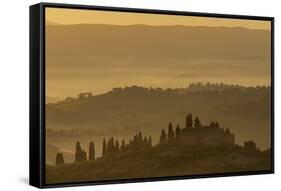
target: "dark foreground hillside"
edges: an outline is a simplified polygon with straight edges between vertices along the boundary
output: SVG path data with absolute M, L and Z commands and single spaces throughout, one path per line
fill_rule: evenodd
M 159 145 L 148 149 L 139 149 L 139 150 L 123 152 L 113 156 L 107 157 L 103 157 L 93 161 L 85 161 L 76 163 L 60 165 L 55 167 L 51 166 L 46 166 L 46 184 L 73 182 L 108 180 L 124 179 L 171 176 L 194 175 L 235 172 L 258 171 L 271 170 L 271 165 L 270 154 L 269 150 L 263 152 L 259 151 L 247 151 L 240 147 L 234 147 L 230 149 L 191 148 L 192 147 L 164 147 Z
M 124 139 L 120 142 L 115 138 L 103 139 L 102 144 L 102 157 L 96 157 L 96 150 L 94 140 L 89 143 L 88 150 L 82 147 L 79 141 L 76 143 L 75 160 L 70 164 L 65 163 L 63 153 L 58 152 L 55 159 L 55 166 L 47 166 L 46 171 L 46 183 L 53 183 L 91 181 L 106 180 L 157 177 L 175 176 L 238 172 L 257 171 L 271 170 L 271 149 L 261 151 L 254 141 L 245 141 L 243 147 L 235 144 L 235 135 L 227 128 L 220 127 L 219 122 L 212 121 L 209 125 L 203 125 L 198 117 L 193 120 L 192 114 L 186 115 L 186 126 L 181 128 L 178 124 L 174 129 L 172 123 L 169 123 L 167 131 L 163 128 L 160 134 L 159 143 L 153 146 L 151 136 L 143 136 L 142 132 L 138 132 L 135 136 L 126 143 Z

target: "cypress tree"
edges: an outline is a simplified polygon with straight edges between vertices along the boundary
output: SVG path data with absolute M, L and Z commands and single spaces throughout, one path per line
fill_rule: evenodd
M 216 124 L 212 121 L 209 126 L 212 127 L 216 127 Z
M 64 158 L 62 153 L 57 153 L 56 158 L 56 166 L 64 164 Z
M 114 149 L 115 152 L 118 152 L 120 150 L 119 146 L 120 148 L 119 141 L 117 140 L 115 140 L 115 144 Z
M 198 117 L 196 117 L 194 121 L 194 126 L 197 127 L 201 127 L 201 123 Z
M 102 154 L 103 158 L 105 156 L 107 151 L 106 144 L 105 138 L 104 140 L 103 138 L 103 143 Z
M 125 144 L 125 140 L 123 139 L 122 138 L 120 150 L 123 151 L 125 150 L 126 145 Z
M 82 149 L 80 157 L 80 161 L 86 161 L 87 159 L 87 153 L 83 150 Z
M 114 151 L 114 139 L 112 136 L 108 141 L 107 145 L 106 149 L 107 147 L 107 152 L 105 153 L 110 154 Z
M 77 162 L 81 161 L 81 153 L 82 151 L 81 146 L 79 140 L 76 144 L 75 158 L 75 162 Z
M 171 143 L 174 141 L 175 136 L 174 131 L 172 125 L 172 123 L 169 123 L 168 130 L 168 142 Z
M 180 140 L 180 129 L 179 125 L 177 125 L 175 133 L 176 135 L 176 139 L 179 140 Z
M 149 136 L 148 143 L 151 148 L 152 146 L 152 140 L 151 136 Z
M 219 128 L 220 126 L 218 122 L 215 122 L 215 127 Z
M 167 140 L 167 136 L 165 131 L 166 130 L 162 129 L 159 143 L 161 144 L 165 144 Z
M 89 147 L 89 160 L 95 160 L 95 147 L 94 142 L 90 142 Z
M 148 140 L 146 136 L 145 135 L 143 142 L 143 144 L 146 148 L 148 145 Z
M 230 132 L 229 128 L 226 128 L 225 132 L 228 134 L 230 134 Z
M 138 146 L 138 135 L 136 134 L 133 139 L 133 142 L 132 147 L 135 148 Z
M 192 114 L 188 114 L 186 117 L 186 128 L 189 128 L 193 126 L 193 123 Z
M 143 145 L 143 137 L 141 132 L 139 132 L 138 135 L 138 145 Z

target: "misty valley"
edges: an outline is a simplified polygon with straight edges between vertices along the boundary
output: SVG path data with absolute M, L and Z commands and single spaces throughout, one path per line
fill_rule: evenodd
M 76 97 L 67 97 L 56 102 L 51 102 L 46 104 L 46 162 L 46 182 L 51 183 L 138 178 L 188 175 L 267 170 L 271 167 L 270 147 L 271 143 L 270 119 L 271 115 L 271 86 L 246 87 L 238 85 L 232 85 L 221 83 L 199 83 L 190 83 L 187 88 L 150 88 L 135 86 L 115 88 L 104 94 L 94 95 L 90 92 L 82 92 Z

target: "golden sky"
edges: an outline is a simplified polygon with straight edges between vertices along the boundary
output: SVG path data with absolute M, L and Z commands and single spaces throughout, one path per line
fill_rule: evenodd
M 175 25 L 198 26 L 210 26 L 215 27 L 219 26 L 232 27 L 243 27 L 251 29 L 261 29 L 270 30 L 271 25 L 270 21 L 249 20 L 241 19 L 235 19 L 215 18 L 187 16 L 169 15 L 150 14 L 136 13 L 116 12 L 110 11 L 106 11 L 86 10 L 78 9 L 56 8 L 46 8 L 46 19 L 48 22 L 60 24 L 91 24 L 99 24 L 122 25 L 132 25 L 139 24 L 159 26 L 160 25 Z

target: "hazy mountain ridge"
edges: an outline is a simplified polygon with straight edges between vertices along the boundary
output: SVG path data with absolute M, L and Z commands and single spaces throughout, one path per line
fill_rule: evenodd
M 60 54 L 60 50 L 65 50 L 65 55 L 73 53 L 77 54 L 102 56 L 106 54 L 115 57 L 127 57 L 142 56 L 157 57 L 161 55 L 163 57 L 169 56 L 194 58 L 198 57 L 203 58 L 228 58 L 237 59 L 246 58 L 250 59 L 257 58 L 267 58 L 271 56 L 269 51 L 270 45 L 270 31 L 264 30 L 255 30 L 243 28 L 214 27 L 192 26 L 160 26 L 138 25 L 121 26 L 113 25 L 87 24 L 81 24 L 79 25 L 50 25 L 46 28 L 48 48 L 47 55 L 56 55 Z M 65 39 L 72 39 L 67 41 Z M 83 51 L 80 50 L 82 46 Z

